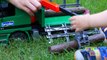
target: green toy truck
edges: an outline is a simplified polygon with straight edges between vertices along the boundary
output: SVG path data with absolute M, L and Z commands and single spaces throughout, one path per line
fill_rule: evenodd
M 57 13 L 51 10 L 45 10 L 45 7 L 41 8 L 38 12 L 35 13 L 35 16 L 30 16 L 25 12 L 15 7 L 11 4 L 4 0 L 1 0 L 0 3 L 0 42 L 3 43 L 9 43 L 9 41 L 16 40 L 30 40 L 37 36 L 39 33 L 40 35 L 42 31 L 42 34 L 44 31 L 47 35 L 47 38 L 49 38 L 49 43 L 51 43 L 53 38 L 64 37 L 65 37 L 67 41 L 71 40 L 69 38 L 72 33 L 69 32 L 70 28 L 70 21 L 68 20 L 71 16 L 64 14 L 66 13 L 61 12 Z M 73 11 L 75 12 L 76 9 L 76 12 L 76 13 L 81 14 L 85 13 L 86 8 L 85 10 L 85 8 L 80 8 L 79 0 L 76 0 L 76 4 L 66 4 L 66 0 L 63 0 L 63 4 L 59 6 L 63 7 L 68 10 Z M 66 8 L 66 6 L 70 6 L 72 5 L 77 7 L 75 8 Z M 57 32 L 55 31 L 60 31 L 63 33 L 53 34 L 51 33 L 53 32 Z

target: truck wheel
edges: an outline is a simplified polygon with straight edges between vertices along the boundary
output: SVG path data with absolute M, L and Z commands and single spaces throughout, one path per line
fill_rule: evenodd
M 23 41 L 28 40 L 28 37 L 26 33 L 25 32 L 17 31 L 19 32 L 15 32 L 10 35 L 9 40 L 10 41 Z

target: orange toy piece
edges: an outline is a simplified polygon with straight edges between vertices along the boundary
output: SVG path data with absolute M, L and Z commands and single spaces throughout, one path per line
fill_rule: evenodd
M 46 9 L 50 9 L 56 12 L 60 12 L 59 5 L 49 1 L 50 0 L 41 0 L 40 2 L 44 8 L 45 6 Z

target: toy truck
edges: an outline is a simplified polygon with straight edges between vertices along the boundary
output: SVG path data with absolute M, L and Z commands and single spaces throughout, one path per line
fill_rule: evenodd
M 63 4 L 62 4 L 59 6 L 64 8 L 64 12 L 61 12 L 61 11 L 57 13 L 55 10 L 57 9 L 55 9 L 49 10 L 50 9 L 54 6 L 54 4 L 50 5 L 52 4 L 47 0 L 42 0 L 44 1 L 48 1 L 50 7 L 46 7 L 49 5 L 46 2 L 47 6 L 41 2 L 43 4 L 43 8 L 41 8 L 37 13 L 36 11 L 35 16 L 29 16 L 28 14 L 21 10 L 15 7 L 9 3 L 4 0 L 0 0 L 0 42 L 3 43 L 9 43 L 9 41 L 16 40 L 30 40 L 34 38 L 32 37 L 36 37 L 38 35 L 42 32 L 43 33 L 45 32 L 47 35 L 48 40 L 49 38 L 49 42 L 50 44 L 53 40 L 51 39 L 61 37 L 65 37 L 68 42 L 70 39 L 70 35 L 74 35 L 75 34 L 69 32 L 72 32 L 70 28 L 70 21 L 68 19 L 72 16 L 74 15 L 72 13 L 70 16 L 66 14 L 66 12 L 70 12 L 70 13 L 72 12 L 78 14 L 85 14 L 83 13 L 87 12 L 85 8 L 81 7 L 80 8 L 79 0 L 76 0 L 76 4 L 66 4 L 67 1 L 65 0 L 63 0 Z M 62 32 L 57 34 L 52 34 L 52 32 Z M 75 8 L 67 8 L 68 5 L 68 7 L 71 6 L 75 6 Z M 47 10 L 46 10 L 47 8 L 49 9 Z
M 22 40 L 30 39 L 30 36 L 29 31 L 33 30 L 32 29 L 31 24 L 31 18 L 28 14 L 23 11 L 19 9 L 18 9 L 9 3 L 8 3 L 4 0 L 0 0 L 0 42 L 4 43 L 8 43 L 10 39 L 11 40 L 15 39 Z

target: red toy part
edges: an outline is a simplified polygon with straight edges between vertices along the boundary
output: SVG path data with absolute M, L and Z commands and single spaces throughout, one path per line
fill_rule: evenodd
M 47 9 L 50 9 L 56 12 L 60 12 L 59 5 L 58 5 L 47 0 L 41 0 L 40 2 L 42 5 L 43 6 Z
M 36 19 L 36 17 L 35 16 L 31 16 L 31 23 L 35 23 Z

